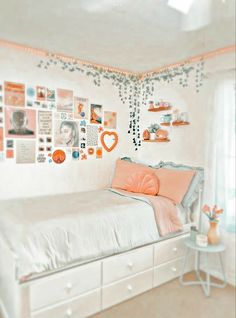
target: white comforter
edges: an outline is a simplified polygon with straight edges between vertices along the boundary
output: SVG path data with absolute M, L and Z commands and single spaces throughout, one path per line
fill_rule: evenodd
M 23 280 L 30 275 L 60 268 L 68 264 L 79 263 L 110 255 L 131 249 L 158 240 L 159 236 L 152 206 L 143 198 L 132 198 L 107 190 L 94 191 L 27 199 L 0 201 L 0 236 L 16 256 L 17 279 Z

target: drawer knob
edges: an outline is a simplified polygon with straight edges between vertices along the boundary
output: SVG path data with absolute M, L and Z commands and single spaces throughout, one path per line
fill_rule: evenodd
M 175 247 L 171 250 L 174 252 L 177 252 L 178 248 L 177 250 L 177 247 Z
M 131 262 L 128 262 L 127 266 L 131 269 L 133 268 L 133 262 L 129 261 Z
M 69 290 L 73 289 L 72 288 L 72 283 L 67 283 L 66 288 Z
M 66 312 L 67 317 L 71 317 L 72 315 L 72 310 L 70 309 L 69 308 Z
M 176 273 L 177 269 L 176 267 L 172 267 L 171 269 L 174 273 L 175 271 Z
M 128 291 L 130 291 L 130 293 L 133 289 L 134 288 L 130 285 L 127 286 Z

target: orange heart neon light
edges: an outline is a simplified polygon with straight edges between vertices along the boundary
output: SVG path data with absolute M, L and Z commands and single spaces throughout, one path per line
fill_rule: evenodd
M 116 132 L 114 132 L 104 131 L 101 135 L 100 139 L 103 147 L 107 152 L 111 152 L 116 146 L 118 142 L 118 136 Z M 106 136 L 114 136 L 113 143 L 112 145 L 107 145 L 105 139 Z

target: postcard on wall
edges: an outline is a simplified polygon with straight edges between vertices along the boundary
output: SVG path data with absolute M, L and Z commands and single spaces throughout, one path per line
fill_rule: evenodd
M 35 138 L 36 122 L 36 112 L 35 110 L 27 109 L 19 109 L 10 107 L 6 107 L 5 110 L 5 136 L 9 138 Z
M 27 87 L 26 94 L 27 92 L 27 98 L 29 99 L 33 99 L 31 100 L 35 99 L 36 93 L 35 88 L 34 88 L 30 86 L 31 87 Z
M 110 129 L 116 129 L 117 117 L 117 113 L 115 112 L 104 111 L 104 127 Z
M 88 113 L 89 107 L 88 98 L 74 97 L 74 117 L 80 119 L 88 119 Z
M 50 101 L 55 101 L 55 90 L 49 89 L 47 89 L 47 100 Z
M 64 121 L 54 121 L 54 134 L 55 146 L 58 147 L 78 147 L 79 145 L 79 130 L 78 123 L 74 121 L 70 121 L 66 120 Z
M 3 131 L 3 127 L 0 127 L 0 150 L 1 152 L 4 150 L 4 146 Z
M 13 159 L 14 157 L 14 150 L 12 149 L 7 149 L 6 152 L 6 158 L 9 159 Z
M 45 101 L 46 99 L 46 88 L 41 86 L 37 86 L 36 88 L 37 98 L 38 101 Z
M 35 163 L 35 152 L 36 148 L 35 145 L 35 141 L 31 140 L 17 140 L 16 147 L 16 163 Z
M 98 144 L 98 127 L 96 126 L 91 125 L 87 125 L 87 146 L 97 146 Z
M 73 91 L 64 89 L 57 89 L 57 109 L 58 111 L 67 112 L 73 112 Z
M 97 124 L 102 124 L 102 105 L 92 104 L 91 103 L 90 112 L 90 123 Z
M 38 111 L 38 134 L 41 135 L 51 135 L 52 133 L 52 112 L 50 111 Z
M 6 106 L 10 106 L 23 107 L 25 106 L 25 85 L 20 83 L 6 82 L 4 84 L 4 101 Z

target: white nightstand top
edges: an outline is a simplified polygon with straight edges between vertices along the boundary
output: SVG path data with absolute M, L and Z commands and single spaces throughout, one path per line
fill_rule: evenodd
M 220 243 L 216 245 L 210 245 L 210 244 L 206 247 L 201 247 L 196 245 L 196 243 L 189 238 L 187 238 L 184 243 L 185 243 L 186 246 L 194 250 L 202 252 L 212 253 L 216 253 L 223 252 L 225 249 L 225 245 L 222 243 Z

